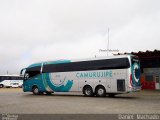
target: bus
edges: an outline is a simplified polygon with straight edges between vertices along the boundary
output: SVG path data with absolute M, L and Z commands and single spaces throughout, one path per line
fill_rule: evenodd
M 107 95 L 111 96 L 112 97 L 116 95 L 116 94 L 127 93 L 134 91 L 138 91 L 141 89 L 140 76 L 140 63 L 138 59 L 138 57 L 131 55 L 118 55 L 116 56 L 104 57 L 74 60 L 63 60 L 49 61 L 32 64 L 26 68 L 22 69 L 21 71 L 21 75 L 24 75 L 23 91 L 26 92 L 33 92 L 34 95 L 43 94 L 43 93 L 50 94 L 56 92 L 82 92 L 84 95 L 89 96 L 94 96 L 103 97 Z
M 15 75 L 0 75 L 0 88 L 7 87 L 7 88 L 12 87 L 22 87 L 24 77 L 23 76 Z

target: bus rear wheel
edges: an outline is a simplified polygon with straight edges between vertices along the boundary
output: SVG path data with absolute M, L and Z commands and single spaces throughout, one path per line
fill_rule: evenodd
M 104 87 L 102 86 L 98 86 L 95 91 L 97 97 L 105 97 L 106 95 L 106 91 Z
M 40 94 L 39 90 L 37 86 L 34 86 L 32 90 L 32 91 L 34 95 L 39 95 Z
M 92 88 L 93 87 L 87 86 L 85 88 L 84 86 L 83 92 L 85 95 L 86 96 L 90 97 L 94 95 Z

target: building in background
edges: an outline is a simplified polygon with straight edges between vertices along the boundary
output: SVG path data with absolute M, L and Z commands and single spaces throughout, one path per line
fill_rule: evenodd
M 138 56 L 140 61 L 141 69 L 141 77 L 142 89 L 160 89 L 160 50 L 156 50 L 152 51 L 147 50 L 146 52 L 139 51 L 139 52 L 123 53 L 118 53 L 118 55 L 127 54 L 132 54 Z

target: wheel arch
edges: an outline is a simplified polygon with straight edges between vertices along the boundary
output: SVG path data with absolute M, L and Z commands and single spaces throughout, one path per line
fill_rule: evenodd
M 103 87 L 105 90 L 106 92 L 106 87 L 105 89 L 104 85 L 100 84 L 98 84 L 95 88 L 94 92 L 95 91 L 100 87 Z
M 32 87 L 32 92 L 35 87 L 39 88 L 35 83 Z

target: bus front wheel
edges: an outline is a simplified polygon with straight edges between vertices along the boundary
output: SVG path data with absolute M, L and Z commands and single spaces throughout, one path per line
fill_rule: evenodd
M 34 86 L 32 90 L 33 94 L 36 95 L 40 94 L 39 90 L 37 86 Z

